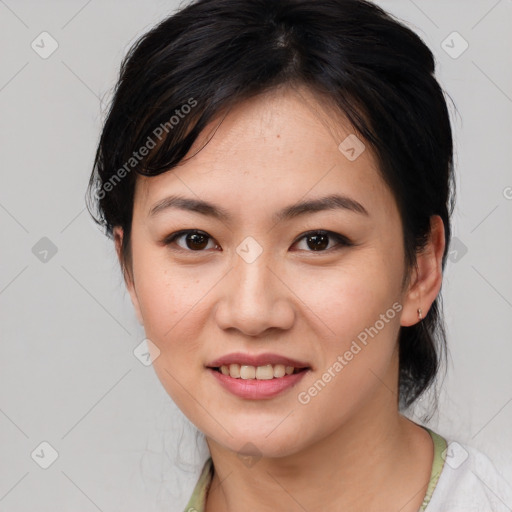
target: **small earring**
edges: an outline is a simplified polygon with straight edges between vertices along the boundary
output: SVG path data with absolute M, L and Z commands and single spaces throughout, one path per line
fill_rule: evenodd
M 423 316 L 422 317 L 422 312 L 421 308 L 418 308 L 417 311 L 419 319 L 420 320 L 422 320 Z

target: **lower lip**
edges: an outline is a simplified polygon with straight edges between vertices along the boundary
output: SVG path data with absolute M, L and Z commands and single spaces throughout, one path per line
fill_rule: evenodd
M 249 399 L 265 399 L 274 397 L 297 384 L 309 370 L 303 370 L 303 371 L 282 377 L 265 380 L 233 378 L 218 371 L 208 368 L 208 369 L 219 382 L 222 386 L 233 394 L 242 398 Z

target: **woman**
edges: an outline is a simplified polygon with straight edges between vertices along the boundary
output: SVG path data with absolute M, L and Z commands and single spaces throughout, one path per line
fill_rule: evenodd
M 403 413 L 433 384 L 443 359 L 445 341 L 439 292 L 451 233 L 450 217 L 453 207 L 452 133 L 444 95 L 434 76 L 434 57 L 418 36 L 371 3 L 355 0 L 198 0 L 159 24 L 136 43 L 123 63 L 113 102 L 102 133 L 90 186 L 96 219 L 113 238 L 135 311 L 146 332 L 155 371 L 169 395 L 205 437 L 210 453 L 186 510 L 216 512 L 240 510 L 335 511 L 500 511 L 512 508 L 512 492 L 483 453 L 452 441 L 406 418 Z

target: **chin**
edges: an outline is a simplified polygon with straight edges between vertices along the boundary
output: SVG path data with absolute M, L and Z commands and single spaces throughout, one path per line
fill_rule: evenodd
M 245 428 L 241 430 L 234 427 L 226 426 L 226 428 L 232 437 L 222 431 L 219 436 L 207 436 L 223 447 L 235 453 L 240 457 L 269 458 L 279 458 L 293 455 L 302 449 L 307 442 L 305 438 L 305 433 L 303 425 L 294 429 L 285 429 L 283 425 L 275 428 L 283 418 L 274 423 L 274 431 L 260 425 L 253 425 L 249 428 Z

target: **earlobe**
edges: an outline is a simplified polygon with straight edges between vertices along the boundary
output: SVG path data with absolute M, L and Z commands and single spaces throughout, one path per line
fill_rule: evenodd
M 435 215 L 430 218 L 430 233 L 428 242 L 422 251 L 417 254 L 416 267 L 407 292 L 405 296 L 403 312 L 401 318 L 401 326 L 411 326 L 421 321 L 426 317 L 432 304 L 440 292 L 442 281 L 442 258 L 444 253 L 445 243 L 445 237 L 444 224 L 440 216 Z
M 126 267 L 122 251 L 123 234 L 123 230 L 120 226 L 116 226 L 113 230 L 114 239 L 116 252 L 123 275 L 124 280 L 132 302 L 136 315 L 140 324 L 144 325 L 142 314 L 135 287 L 134 281 L 127 270 Z

